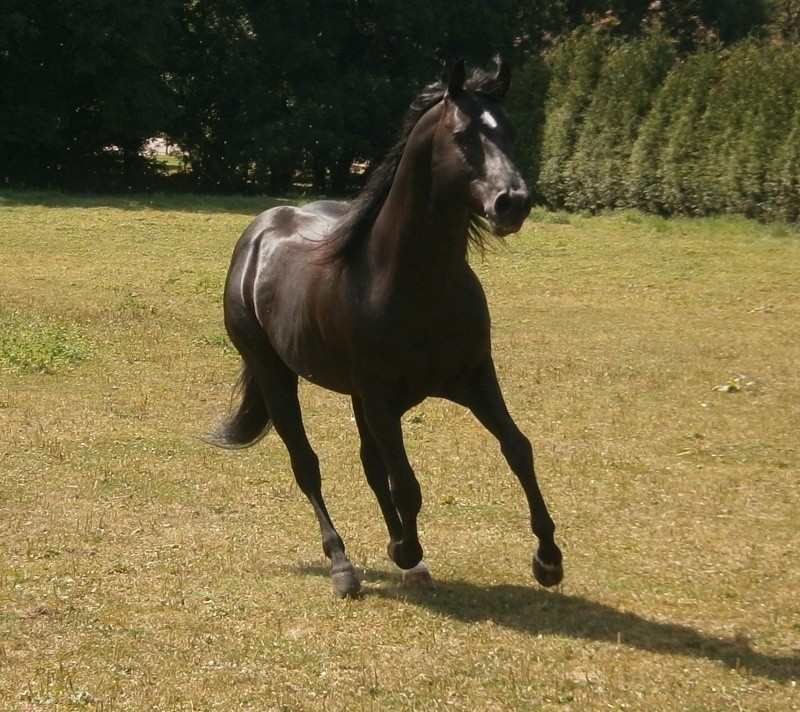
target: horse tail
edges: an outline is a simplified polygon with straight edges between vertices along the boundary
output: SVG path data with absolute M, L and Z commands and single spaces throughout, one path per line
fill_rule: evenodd
M 257 443 L 267 434 L 272 424 L 261 389 L 254 375 L 243 359 L 241 372 L 234 390 L 234 400 L 238 395 L 238 404 L 228 417 L 216 428 L 205 437 L 206 442 L 224 448 L 233 449 L 249 447 Z

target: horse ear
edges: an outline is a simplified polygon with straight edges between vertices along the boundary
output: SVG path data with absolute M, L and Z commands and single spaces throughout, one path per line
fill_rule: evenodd
M 466 79 L 466 64 L 464 58 L 459 58 L 454 64 L 451 70 L 448 85 L 448 95 L 452 98 L 456 98 L 464 93 L 464 86 Z
M 501 99 L 508 93 L 511 82 L 511 73 L 509 64 L 504 59 L 498 55 L 495 60 L 497 64 L 497 71 L 495 76 L 498 86 L 498 98 Z

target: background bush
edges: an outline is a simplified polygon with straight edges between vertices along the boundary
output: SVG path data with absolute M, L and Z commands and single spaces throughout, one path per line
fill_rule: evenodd
M 87 0 L 65 4 L 44 0 L 6 0 L 0 7 L 0 185 L 90 190 L 187 189 L 211 192 L 353 194 L 369 169 L 394 141 L 406 106 L 424 84 L 442 75 L 458 56 L 485 67 L 498 51 L 515 66 L 510 107 L 521 135 L 518 160 L 538 198 L 555 207 L 593 211 L 629 205 L 665 214 L 728 212 L 793 220 L 798 218 L 798 42 L 800 38 L 800 4 L 773 0 L 554 0 L 545 4 L 511 0 L 409 3 L 396 0 L 374 3 L 345 0 L 135 0 L 127 3 Z M 181 168 L 143 155 L 143 146 L 156 135 L 182 148 Z
M 663 214 L 701 215 L 731 211 L 753 217 L 797 220 L 800 213 L 798 187 L 798 113 L 800 105 L 800 48 L 793 41 L 744 39 L 728 47 L 705 48 L 682 58 L 675 40 L 655 31 L 644 37 L 623 42 L 602 39 L 595 33 L 576 32 L 547 55 L 554 75 L 547 101 L 539 186 L 542 195 L 553 207 L 592 211 L 629 206 Z

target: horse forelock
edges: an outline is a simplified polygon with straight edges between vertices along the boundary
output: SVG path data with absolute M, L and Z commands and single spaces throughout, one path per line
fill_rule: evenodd
M 424 115 L 443 100 L 447 92 L 447 83 L 440 80 L 428 84 L 411 103 L 405 115 L 399 140 L 372 172 L 363 190 L 353 201 L 330 234 L 331 254 L 333 258 L 344 258 L 354 253 L 367 237 L 388 196 L 411 133 Z M 469 93 L 497 100 L 503 99 L 504 87 L 496 75 L 479 68 L 471 71 L 465 81 L 464 89 Z M 481 251 L 485 249 L 489 233 L 484 219 L 474 214 L 470 222 L 469 237 L 470 243 Z

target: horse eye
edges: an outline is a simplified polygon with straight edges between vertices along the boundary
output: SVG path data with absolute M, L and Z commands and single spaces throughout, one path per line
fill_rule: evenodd
M 478 137 L 474 131 L 465 130 L 454 133 L 454 140 L 461 150 L 465 152 L 471 152 L 475 150 L 479 142 Z

